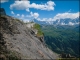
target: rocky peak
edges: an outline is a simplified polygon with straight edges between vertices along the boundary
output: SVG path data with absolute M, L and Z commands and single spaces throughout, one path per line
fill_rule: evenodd
M 0 15 L 6 15 L 5 9 L 4 8 L 0 8 Z

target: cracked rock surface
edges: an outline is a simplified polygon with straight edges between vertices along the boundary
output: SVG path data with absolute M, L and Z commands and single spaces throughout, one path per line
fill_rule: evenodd
M 1 29 L 0 27 L 0 32 L 3 36 L 5 42 L 6 40 L 6 44 L 4 44 L 8 47 L 6 48 L 12 51 L 15 51 L 21 54 L 21 59 L 57 59 L 58 58 L 58 54 L 57 54 L 53 52 L 40 41 L 37 37 L 33 36 L 34 35 L 29 32 L 31 31 L 30 28 L 27 27 L 26 24 L 23 23 L 23 22 L 13 18 L 14 17 L 7 16 L 4 16 L 0 17 L 0 25 Z

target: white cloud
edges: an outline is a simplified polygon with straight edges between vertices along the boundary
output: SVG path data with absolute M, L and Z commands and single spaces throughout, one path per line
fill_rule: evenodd
M 70 22 L 69 21 L 69 25 L 74 25 L 74 23 Z
M 17 1 L 30 1 L 28 0 L 14 0 Z
M 61 25 L 66 25 L 66 24 L 62 22 Z
M 67 18 L 74 19 L 79 17 L 79 12 L 75 13 L 69 13 L 65 12 L 67 13 L 58 13 L 55 17 L 54 15 L 53 21 L 57 20 L 58 19 L 66 19 Z
M 21 16 L 21 17 L 25 17 L 23 13 Z
M 30 12 L 29 8 L 27 8 L 26 11 L 29 12 Z
M 43 18 L 42 21 L 46 21 L 47 19 L 48 18 Z
M 47 21 L 48 22 L 53 20 L 53 18 L 41 18 L 43 19 L 37 18 L 38 20 L 43 21 Z
M 35 13 L 33 14 L 34 18 L 36 18 L 40 15 L 37 13 Z
M 29 22 L 30 22 L 30 19 L 24 18 L 26 17 L 22 18 L 22 17 L 18 19 L 21 19 L 24 23 Z
M 11 13 L 11 14 L 15 14 L 12 10 Z
M 32 3 L 30 6 L 30 8 L 33 8 L 42 10 L 46 10 L 51 11 L 49 10 L 54 10 L 55 3 L 52 1 L 48 1 L 48 2 L 44 4 L 40 4 Z
M 39 19 L 38 17 L 37 20 L 41 21 L 40 17 Z
M 26 15 L 26 17 L 31 18 L 29 17 L 33 17 L 30 15 Z
M 42 10 L 46 10 L 51 11 L 49 10 L 54 10 L 55 3 L 52 1 L 48 1 L 47 3 L 43 4 L 38 4 L 34 3 L 30 4 L 30 1 L 14 1 L 16 2 L 10 5 L 10 9 L 16 8 L 17 9 L 23 10 L 24 9 L 27 11 L 29 11 L 29 8 L 33 8 Z
M 20 0 L 23 1 L 29 1 L 27 0 Z
M 71 25 L 80 24 L 78 23 L 80 22 L 76 23 L 69 22 L 68 24 L 62 23 L 60 24 L 63 25 Z
M 14 1 L 16 2 L 10 5 L 10 9 L 16 8 L 17 9 L 24 10 L 22 9 L 27 9 L 29 7 L 30 3 L 30 1 Z
M 68 18 L 74 20 L 77 18 L 79 18 L 79 16 L 80 12 L 73 13 L 67 12 L 63 13 L 59 13 L 57 14 L 52 18 L 41 18 L 43 19 L 37 18 L 37 20 L 42 21 L 46 21 L 44 22 L 52 24 L 54 20 L 55 21 L 58 20 L 57 24 L 61 23 L 60 22 L 60 19 L 64 19 Z M 79 24 L 80 22 L 74 22 L 76 23 L 70 22 L 67 24 L 64 22 L 62 22 L 61 25 L 72 25 Z
M 17 16 L 20 16 L 20 14 L 17 14 Z
M 24 22 L 30 22 L 31 19 L 29 19 L 33 16 L 29 15 L 19 14 L 17 14 L 12 11 L 11 12 L 15 18 L 17 18 Z
M 0 0 L 1 4 L 2 3 L 8 2 L 8 0 Z
M 79 18 L 79 14 L 80 12 L 75 13 L 71 13 L 65 12 L 67 13 L 60 13 L 56 14 L 53 18 L 41 18 L 43 19 L 38 18 L 38 20 L 43 21 L 48 21 L 46 22 L 53 21 L 54 21 L 58 20 L 59 23 L 60 19 L 64 19 L 68 18 L 73 19 Z M 62 25 L 64 24 L 63 22 Z M 68 23 L 71 24 L 73 23 Z
M 14 1 L 18 1 L 20 0 L 16 0 Z
M 30 15 L 35 18 L 35 19 L 39 17 L 39 14 L 37 13 L 30 12 Z
M 15 14 L 15 17 L 20 19 L 24 21 L 24 22 L 28 22 L 32 19 L 34 18 L 37 19 L 39 15 L 40 14 L 36 13 L 30 12 L 30 15 L 19 14 Z
M 29 1 L 27 0 L 14 0 L 17 1 Z
M 52 18 L 47 19 L 50 21 L 51 21 L 54 19 Z
M 37 18 L 38 21 L 47 21 L 48 18 L 44 18 L 40 19 L 42 18 Z

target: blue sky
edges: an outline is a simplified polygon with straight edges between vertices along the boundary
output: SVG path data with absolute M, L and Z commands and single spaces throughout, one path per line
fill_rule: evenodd
M 62 18 L 66 18 L 66 16 L 69 18 L 74 18 L 74 16 L 77 16 L 75 18 L 78 17 L 79 13 L 79 1 L 74 0 L 76 1 L 58 1 L 60 0 L 56 1 L 49 0 L 37 1 L 38 0 L 32 1 L 17 1 L 19 2 L 13 1 L 11 1 L 7 0 L 9 1 L 4 0 L 4 2 L 1 2 L 1 7 L 4 8 L 7 14 L 8 15 L 18 18 L 19 18 L 25 21 L 30 20 L 36 18 L 34 19 L 41 20 L 56 20 L 57 17 Z M 70 14 L 71 17 L 69 17 Z

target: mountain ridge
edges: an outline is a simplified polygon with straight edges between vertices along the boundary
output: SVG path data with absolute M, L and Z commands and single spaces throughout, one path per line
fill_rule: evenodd
M 45 45 L 43 42 L 43 40 L 41 43 L 41 39 L 42 41 L 43 39 L 41 36 L 40 39 L 36 36 L 35 36 L 34 32 L 35 33 L 34 29 L 30 29 L 33 27 L 30 28 L 26 26 L 28 25 L 23 22 L 17 19 L 14 19 L 13 17 L 6 15 L 2 15 L 0 16 L 0 20 L 1 26 L 0 24 L 1 29 L 0 30 L 1 36 L 3 36 L 3 40 L 1 39 L 0 38 L 0 42 L 3 41 L 4 42 L 5 40 L 6 44 L 5 42 L 6 48 L 1 44 L 3 43 L 0 43 L 0 46 L 4 47 L 6 50 L 7 52 L 7 50 L 12 51 L 11 55 L 12 53 L 11 57 L 14 55 L 12 54 L 18 55 L 16 56 L 20 57 L 20 59 L 57 59 L 58 58 L 58 54 L 57 54 L 53 52 L 47 47 Z M 0 58 L 3 58 L 1 56 L 4 56 L 7 60 L 7 56 L 4 55 L 0 49 L 1 54 L 0 54 Z M 10 53 L 9 54 L 10 56 Z
M 56 25 L 54 26 L 59 25 L 69 25 L 73 26 L 74 25 L 78 25 L 80 23 L 79 18 L 72 19 L 68 18 L 64 18 L 66 19 L 58 19 L 54 21 L 55 20 L 51 21 L 47 20 L 41 21 L 42 20 L 33 19 L 33 21 L 41 25 L 43 24 L 44 25 Z

